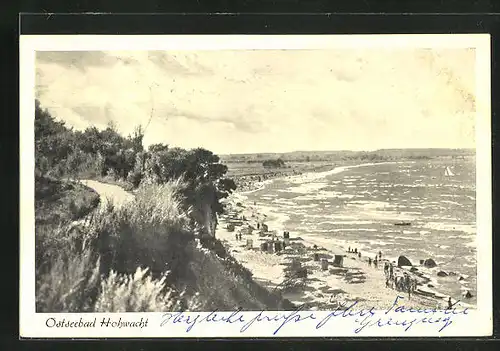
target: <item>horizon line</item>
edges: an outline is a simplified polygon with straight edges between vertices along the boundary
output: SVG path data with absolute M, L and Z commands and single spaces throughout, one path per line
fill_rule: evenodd
M 402 147 L 400 148 L 386 148 L 366 150 L 339 149 L 312 150 L 297 150 L 281 152 L 274 152 L 270 151 L 262 152 L 254 152 L 232 153 L 216 153 L 222 156 L 237 155 L 244 155 L 267 154 L 287 154 L 305 152 L 367 152 L 375 152 L 393 150 L 477 150 L 473 147 L 425 147 L 427 148 L 410 147 L 406 148 Z

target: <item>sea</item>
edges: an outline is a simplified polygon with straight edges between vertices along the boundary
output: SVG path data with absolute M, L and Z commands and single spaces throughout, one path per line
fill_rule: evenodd
M 259 189 L 243 193 L 247 200 L 253 202 L 268 216 L 270 229 L 278 231 L 289 231 L 291 235 L 333 250 L 356 248 L 365 257 L 374 257 L 378 252 L 382 252 L 383 257 L 395 261 L 402 255 L 406 256 L 413 264 L 431 278 L 431 290 L 465 302 L 463 295 L 468 290 L 474 296 L 467 300 L 467 304 L 476 304 L 477 251 L 476 246 L 476 177 L 475 158 L 459 159 L 440 159 L 393 162 L 367 163 L 349 166 L 338 166 L 329 171 L 292 176 L 265 181 Z M 437 264 L 436 268 L 429 269 L 421 266 L 421 260 L 432 258 Z M 449 276 L 441 277 L 437 276 L 438 271 L 445 271 Z M 409 226 L 397 226 L 401 222 L 408 222 Z

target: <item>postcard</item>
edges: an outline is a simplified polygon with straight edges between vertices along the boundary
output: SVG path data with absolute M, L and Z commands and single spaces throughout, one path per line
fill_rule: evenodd
M 183 338 L 487 336 L 492 334 L 492 273 L 490 36 L 485 34 L 412 35 L 168 35 L 146 36 L 56 35 L 20 36 L 20 336 L 28 338 L 179 337 Z

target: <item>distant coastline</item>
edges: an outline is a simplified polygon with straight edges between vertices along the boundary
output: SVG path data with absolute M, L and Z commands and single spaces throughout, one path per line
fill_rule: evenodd
M 236 192 L 245 192 L 254 190 L 260 188 L 264 184 L 269 181 L 289 176 L 298 176 L 307 173 L 314 173 L 332 170 L 338 165 L 333 164 L 328 165 L 319 165 L 311 167 L 282 169 L 276 169 L 265 172 L 258 172 L 247 174 L 236 175 L 232 177 L 237 186 Z
M 442 157 L 471 157 L 475 156 L 476 152 L 475 148 L 407 148 L 403 149 L 391 148 L 386 149 L 382 149 L 366 151 L 342 150 L 322 151 L 295 151 L 279 153 L 279 152 L 244 153 L 226 154 L 219 154 L 222 160 L 228 162 L 261 162 L 266 159 L 279 157 L 285 161 L 294 162 L 327 161 L 341 161 L 370 158 L 374 160 L 384 160 L 388 158 L 405 159 L 439 158 Z
M 228 166 L 229 171 L 228 176 L 234 179 L 238 187 L 236 191 L 247 191 L 260 186 L 254 184 L 260 182 L 287 176 L 293 176 L 308 173 L 327 171 L 338 166 L 347 166 L 370 162 L 377 163 L 395 161 L 400 161 L 450 159 L 462 160 L 467 159 L 474 159 L 476 154 L 475 149 L 465 148 L 458 149 L 432 148 L 420 149 L 413 148 L 409 149 L 383 149 L 371 151 L 298 151 L 282 153 L 223 154 L 219 155 L 221 162 Z M 263 166 L 266 160 L 277 159 L 283 160 L 285 166 L 281 167 L 269 168 Z

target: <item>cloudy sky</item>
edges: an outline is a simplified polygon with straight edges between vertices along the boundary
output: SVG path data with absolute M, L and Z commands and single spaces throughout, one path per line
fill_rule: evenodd
M 330 50 L 157 51 L 104 52 L 100 51 L 68 52 L 38 52 L 36 64 L 36 97 L 53 115 L 80 130 L 92 124 L 100 128 L 113 121 L 121 133 L 128 134 L 139 124 L 146 126 L 152 115 L 145 137 L 145 144 L 161 143 L 188 148 L 201 146 L 218 153 L 281 152 L 300 150 L 370 150 L 384 148 L 441 147 L 474 147 L 475 91 L 475 52 L 471 49 L 432 50 L 428 49 L 409 50 L 373 49 L 367 50 L 338 49 Z

